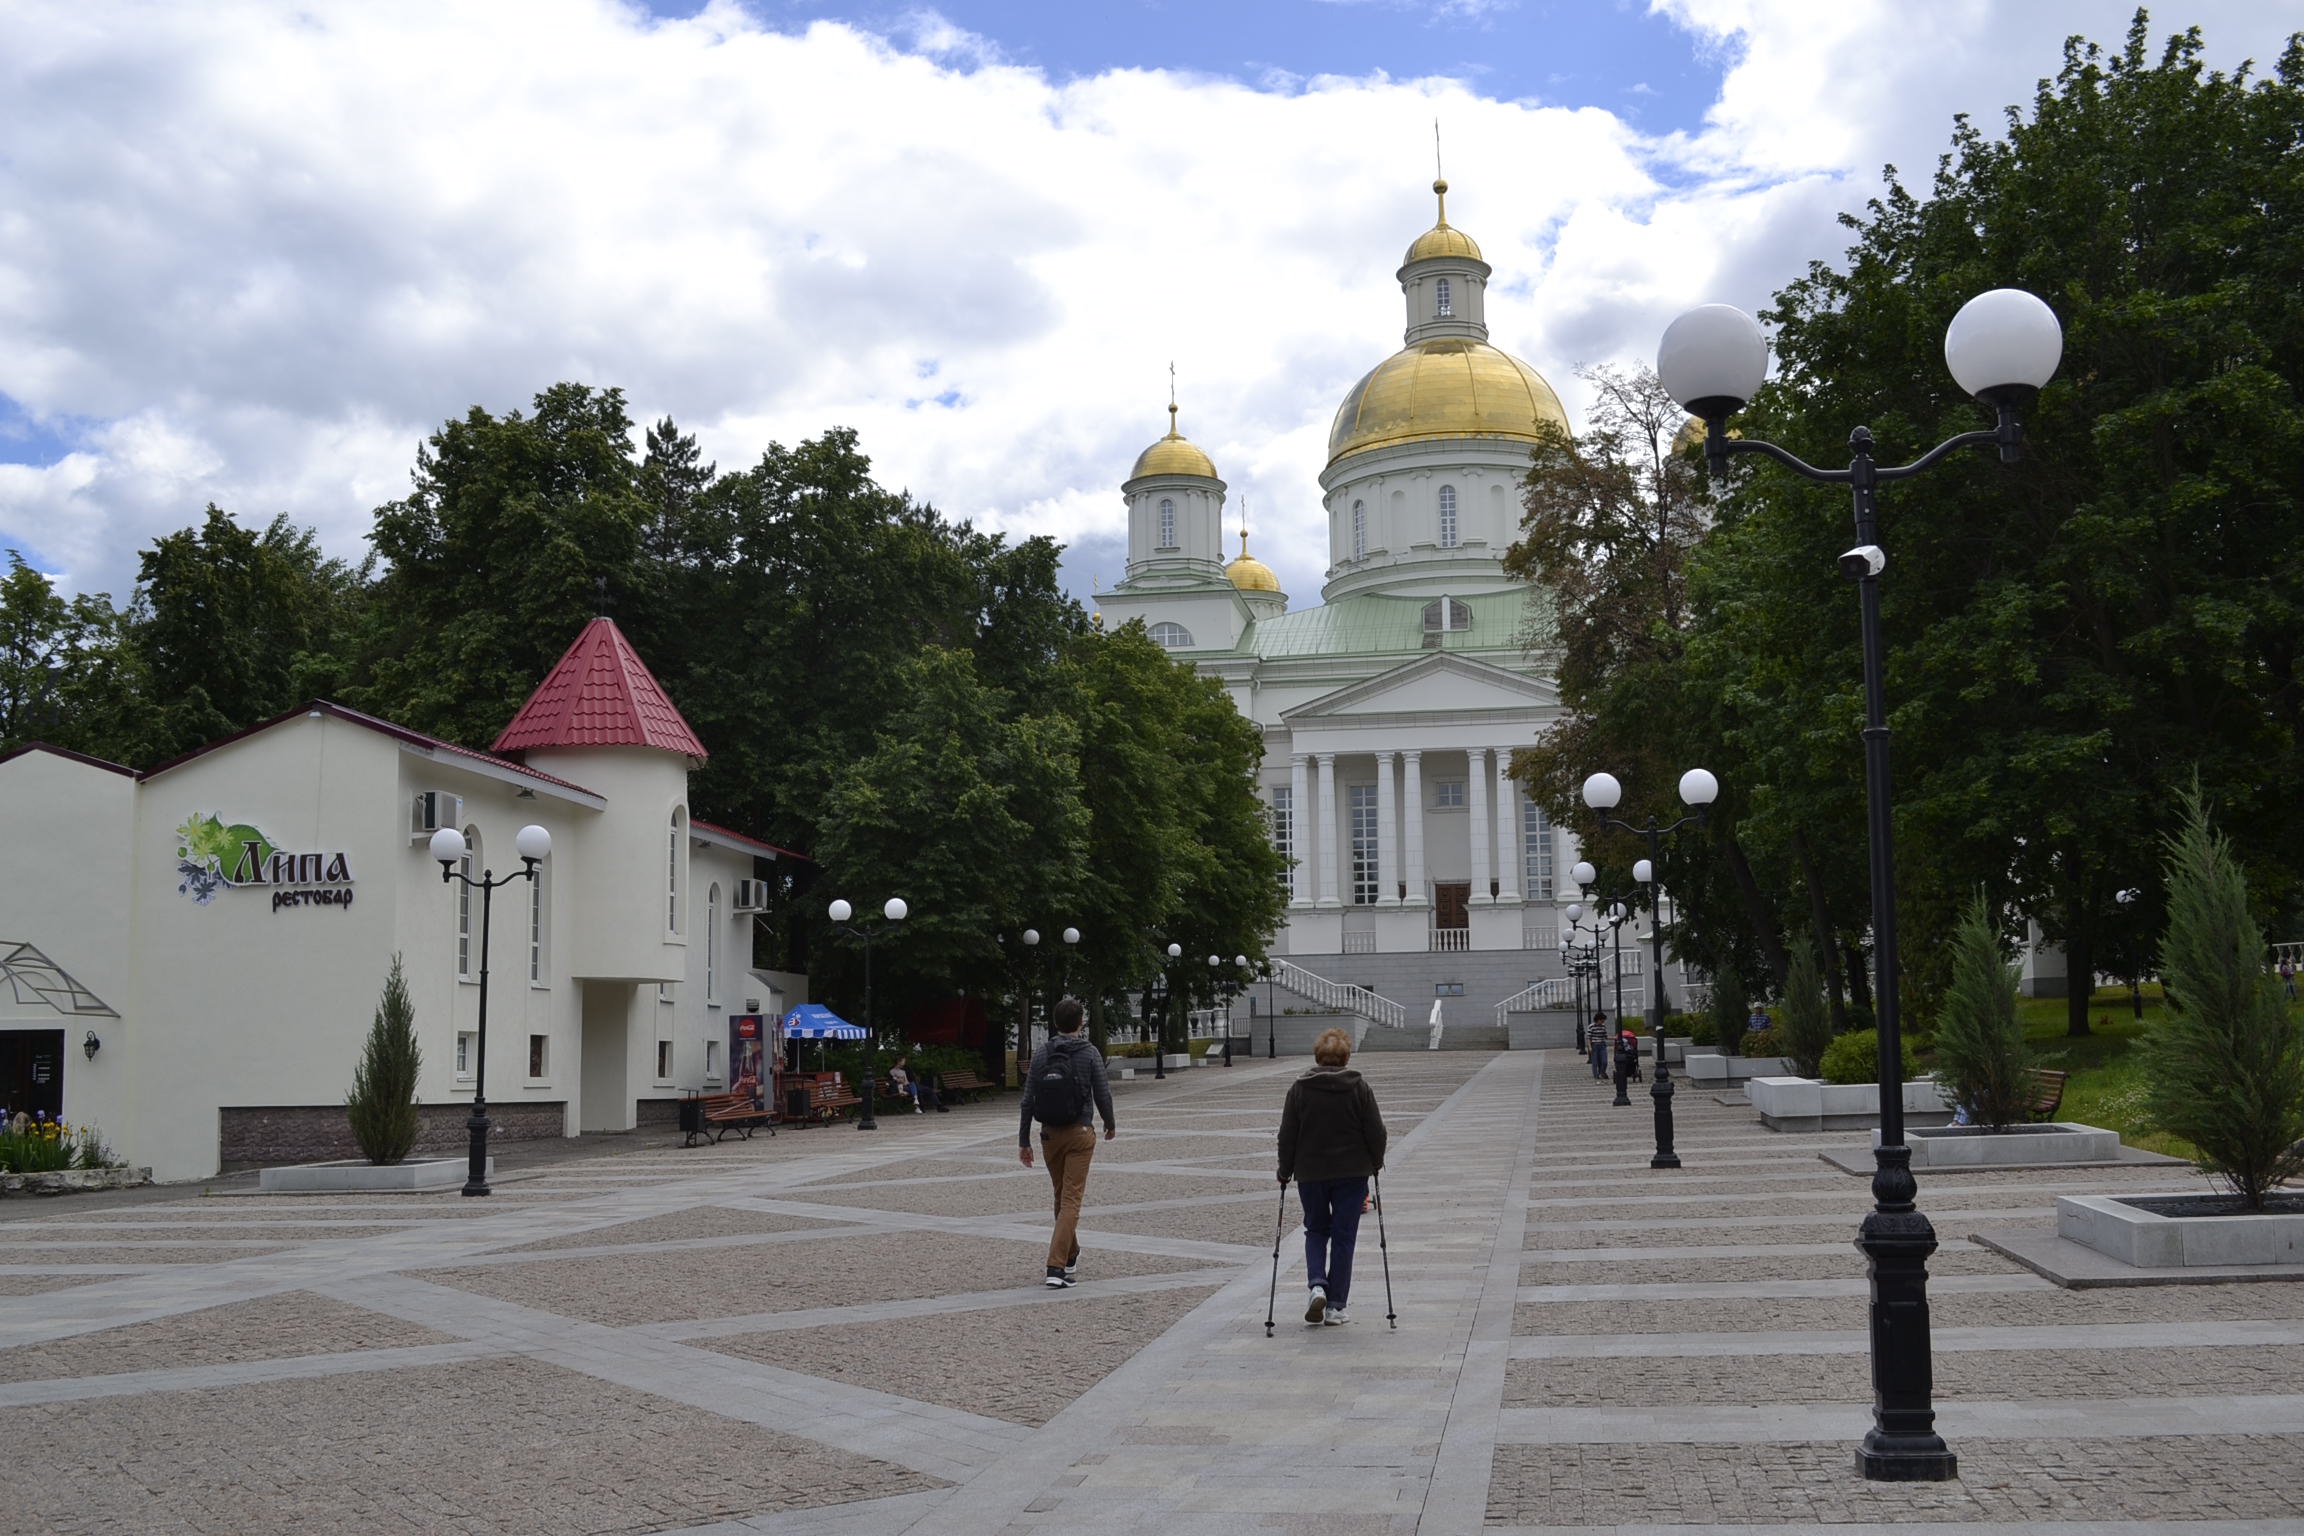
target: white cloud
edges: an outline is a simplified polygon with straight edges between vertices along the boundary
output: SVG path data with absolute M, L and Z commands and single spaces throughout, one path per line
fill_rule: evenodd
M 559 378 L 624 386 L 640 419 L 672 413 L 727 467 L 835 424 L 856 425 L 883 478 L 962 516 L 1075 544 L 1074 584 L 1119 575 L 1120 478 L 1165 423 L 1166 363 L 1177 362 L 1185 428 L 1254 507 L 1258 547 L 1300 604 L 1317 595 L 1326 544 L 1316 484 L 1330 411 L 1352 380 L 1399 344 L 1398 256 L 1427 223 L 1430 120 L 1447 120 L 1452 219 L 1475 233 L 1495 267 L 1494 336 L 1576 400 L 1575 365 L 1645 356 L 1669 316 L 1704 297 L 1751 304 L 1845 242 L 1831 215 L 1870 194 L 1882 159 L 1924 170 L 1960 108 L 1989 124 L 2053 65 L 2063 31 L 2124 27 L 2100 5 L 1936 6 L 1749 0 L 1658 0 L 1735 64 L 1703 133 L 1653 140 L 1610 112 L 1492 101 L 1457 82 L 1291 77 L 1274 86 L 1142 70 L 1054 82 L 927 10 L 907 16 L 895 42 L 829 23 L 779 35 L 727 0 L 684 22 L 652 23 L 612 0 L 271 4 L 0 6 L 0 390 L 44 423 L 96 422 L 55 465 L 0 467 L 0 544 L 26 543 L 79 587 L 127 590 L 138 549 L 214 500 L 253 522 L 284 510 L 355 559 L 374 504 L 403 493 L 420 438 L 473 403 L 508 410 Z M 2230 2 L 2210 41 L 2269 56 L 2279 28 Z

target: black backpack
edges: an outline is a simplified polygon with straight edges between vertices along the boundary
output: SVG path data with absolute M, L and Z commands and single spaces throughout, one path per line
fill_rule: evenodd
M 1088 1118 L 1087 1095 L 1075 1071 L 1074 1058 L 1080 1054 L 1078 1050 L 1058 1051 L 1051 1046 L 1047 1057 L 1033 1081 L 1033 1111 L 1035 1120 L 1044 1127 L 1067 1127 L 1079 1124 Z

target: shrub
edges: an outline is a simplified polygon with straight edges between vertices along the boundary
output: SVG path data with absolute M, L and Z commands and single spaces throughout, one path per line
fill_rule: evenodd
M 403 977 L 401 956 L 395 953 L 346 1105 L 353 1135 L 362 1152 L 373 1165 L 389 1165 L 401 1162 L 415 1144 L 420 1126 L 415 1097 L 422 1056 L 416 1040 L 412 1006 Z
M 1692 1044 L 1700 1046 L 1716 1045 L 1715 1024 L 1709 1016 L 1699 1015 L 1681 1015 L 1682 1025 L 1672 1032 L 1686 1036 Z
M 0 1170 L 9 1173 L 38 1173 L 64 1170 L 75 1166 L 75 1145 L 71 1128 L 62 1122 L 28 1118 L 19 1115 L 0 1131 Z
M 1776 1014 L 1776 1031 L 1781 1048 L 1777 1053 L 1790 1059 L 1798 1076 L 1814 1078 L 1819 1074 L 1822 1054 L 1835 1035 L 1824 996 L 1821 971 L 1812 945 L 1802 940 L 1792 948 L 1783 1001 Z M 1747 1046 L 1747 1054 L 1765 1054 Z
M 2017 1009 L 2018 973 L 2004 958 L 1984 894 L 1979 890 L 1963 911 L 1953 930 L 1947 988 L 1940 1001 L 1934 1043 L 1935 1075 L 1955 1104 L 1966 1106 L 1973 1123 L 1997 1129 L 2028 1118 L 2034 1090 L 2030 1059 Z
M 1710 1004 L 1710 1014 L 1714 1041 L 1725 1055 L 1737 1054 L 1744 1032 L 1750 1008 L 1750 1000 L 1740 974 L 1732 966 L 1723 968 L 1716 973 Z
M 1155 1055 L 1157 1048 L 1156 1043 L 1149 1041 L 1118 1042 L 1111 1046 L 1107 1054 L 1113 1057 L 1137 1059 L 1148 1059 Z
M 1834 1038 L 1822 1054 L 1819 1074 L 1826 1083 L 1842 1085 L 1876 1084 L 1879 1080 L 1878 1065 L 1878 1035 L 1876 1030 L 1869 1029 L 1844 1033 Z M 1918 1074 L 1911 1041 L 1901 1040 L 1901 1073 L 1904 1080 L 1910 1081 Z
M 1784 1054 L 1778 1029 L 1771 1028 L 1745 1033 L 1741 1038 L 1742 1054 L 1755 1058 L 1775 1057 Z
M 2143 1037 L 2141 1053 L 2148 1073 L 2147 1110 L 2151 1123 L 2192 1143 L 2202 1170 L 2229 1183 L 2247 1210 L 2262 1209 L 2268 1190 L 2304 1172 L 2304 1028 L 2289 1014 L 2278 978 L 2265 972 L 2263 935 L 2249 911 L 2246 881 L 2227 840 L 2212 830 L 2197 783 L 2185 794 L 2182 829 L 2165 840 L 2169 923 L 2159 966 L 2170 1009 Z

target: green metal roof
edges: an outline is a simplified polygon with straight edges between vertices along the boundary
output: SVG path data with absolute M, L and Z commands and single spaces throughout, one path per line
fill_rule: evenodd
M 1253 623 L 1241 639 L 1240 651 L 1267 660 L 1318 656 L 1416 654 L 1428 649 L 1455 651 L 1488 651 L 1516 647 L 1531 613 L 1527 589 L 1456 597 L 1455 601 L 1471 610 L 1471 627 L 1435 636 L 1439 643 L 1427 647 L 1423 616 L 1435 597 L 1365 593 Z

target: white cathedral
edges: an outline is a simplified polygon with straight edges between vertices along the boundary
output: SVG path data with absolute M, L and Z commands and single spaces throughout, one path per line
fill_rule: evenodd
M 1224 484 L 1210 458 L 1175 429 L 1143 451 L 1122 488 L 1130 519 L 1126 579 L 1096 596 L 1106 626 L 1142 619 L 1154 639 L 1221 682 L 1266 735 L 1264 784 L 1279 849 L 1292 860 L 1286 921 L 1272 952 L 1332 983 L 1366 988 L 1417 1025 L 1439 1001 L 1448 1025 L 1492 1025 L 1497 1007 L 1561 971 L 1559 909 L 1578 895 L 1566 878 L 1576 844 L 1505 776 L 1512 750 L 1542 737 L 1560 711 L 1553 680 L 1526 652 L 1529 589 L 1507 578 L 1501 561 L 1519 528 L 1521 486 L 1540 423 L 1569 427 L 1556 393 L 1534 369 L 1488 343 L 1484 290 L 1491 271 L 1473 239 L 1447 222 L 1444 181 L 1438 181 L 1439 221 L 1410 245 L 1397 275 L 1406 302 L 1405 344 L 1351 388 L 1336 412 L 1321 482 L 1328 516 L 1329 566 L 1319 605 L 1291 612 L 1273 571 L 1246 551 L 1227 562 L 1223 545 Z M 1638 965 L 1626 930 L 1626 975 Z

